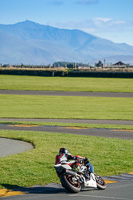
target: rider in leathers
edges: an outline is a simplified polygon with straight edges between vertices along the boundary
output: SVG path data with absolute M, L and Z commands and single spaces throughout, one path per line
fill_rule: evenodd
M 61 159 L 62 161 L 62 157 L 65 157 L 67 161 L 72 160 L 76 160 L 77 158 L 77 156 L 72 156 L 66 148 L 60 148 L 59 153 L 56 157 L 55 164 L 62 162 Z M 81 157 L 84 161 L 84 163 L 87 167 L 90 173 L 94 174 L 94 167 L 93 166 L 88 159 L 89 158 L 79 156 L 80 159 Z

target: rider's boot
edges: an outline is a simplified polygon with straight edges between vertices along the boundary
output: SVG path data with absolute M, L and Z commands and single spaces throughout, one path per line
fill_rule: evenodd
M 95 181 L 95 177 L 94 173 L 90 173 L 90 180 L 91 180 Z
M 90 173 L 90 175 L 89 179 L 86 180 L 85 186 L 88 187 L 92 187 L 96 188 L 97 186 L 94 173 Z

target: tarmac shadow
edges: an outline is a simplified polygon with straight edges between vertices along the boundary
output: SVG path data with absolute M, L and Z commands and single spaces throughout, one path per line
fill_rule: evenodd
M 58 184 L 53 183 L 49 184 L 45 186 L 37 185 L 30 187 L 22 187 L 17 185 L 3 184 L 1 185 L 5 188 L 9 190 L 11 190 L 15 192 L 16 190 L 16 192 L 20 191 L 18 192 L 23 192 L 27 194 L 50 194 L 65 193 L 69 193 L 66 189 L 61 186 L 61 184 Z

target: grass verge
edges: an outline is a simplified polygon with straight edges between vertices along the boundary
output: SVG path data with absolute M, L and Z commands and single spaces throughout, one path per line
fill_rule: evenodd
M 112 92 L 133 92 L 133 79 L 129 79 L 111 78 L 81 78 L 75 77 L 77 78 L 71 77 L 44 77 L 30 76 L 4 75 L 0 75 L 0 89 L 9 90 L 36 90 L 57 91 L 85 91 Z
M 42 132 L 22 131 L 0 130 L 0 137 L 14 138 L 32 142 L 36 148 L 32 150 L 16 155 L 0 158 L 0 173 L 1 175 L 0 188 L 4 188 L 5 185 L 11 188 L 18 186 L 27 186 L 38 185 L 38 184 L 42 185 L 54 182 L 59 182 L 58 178 L 53 167 L 54 165 L 55 157 L 60 147 L 64 147 L 68 148 L 73 155 L 77 154 L 93 159 L 91 161 L 95 168 L 95 172 L 101 175 L 108 175 L 119 174 L 132 171 L 133 167 L 133 161 L 132 157 L 133 153 L 133 140 L 124 140 L 108 138 L 104 138 L 88 136 L 84 136 L 67 134 Z
M 36 96 L 28 95 L 0 95 L 0 117 L 8 118 L 45 118 L 80 119 L 110 119 L 129 120 L 133 120 L 133 98 L 117 98 L 111 97 L 113 98 L 105 97 L 77 97 L 67 96 L 69 97 L 61 96 L 40 96 L 34 95 Z

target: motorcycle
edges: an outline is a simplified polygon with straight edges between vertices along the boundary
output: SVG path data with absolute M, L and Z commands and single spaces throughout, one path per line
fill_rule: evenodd
M 88 166 L 84 163 L 84 158 L 79 156 L 75 156 L 76 158 L 76 159 L 71 161 L 67 161 L 66 157 L 64 156 L 63 155 L 61 159 L 60 157 L 60 162 L 58 163 L 56 163 L 54 167 L 62 185 L 65 189 L 72 193 L 77 193 L 81 191 L 82 189 L 87 188 L 95 188 L 103 190 L 106 189 L 106 185 L 104 180 L 100 176 L 96 174 L 90 173 Z

